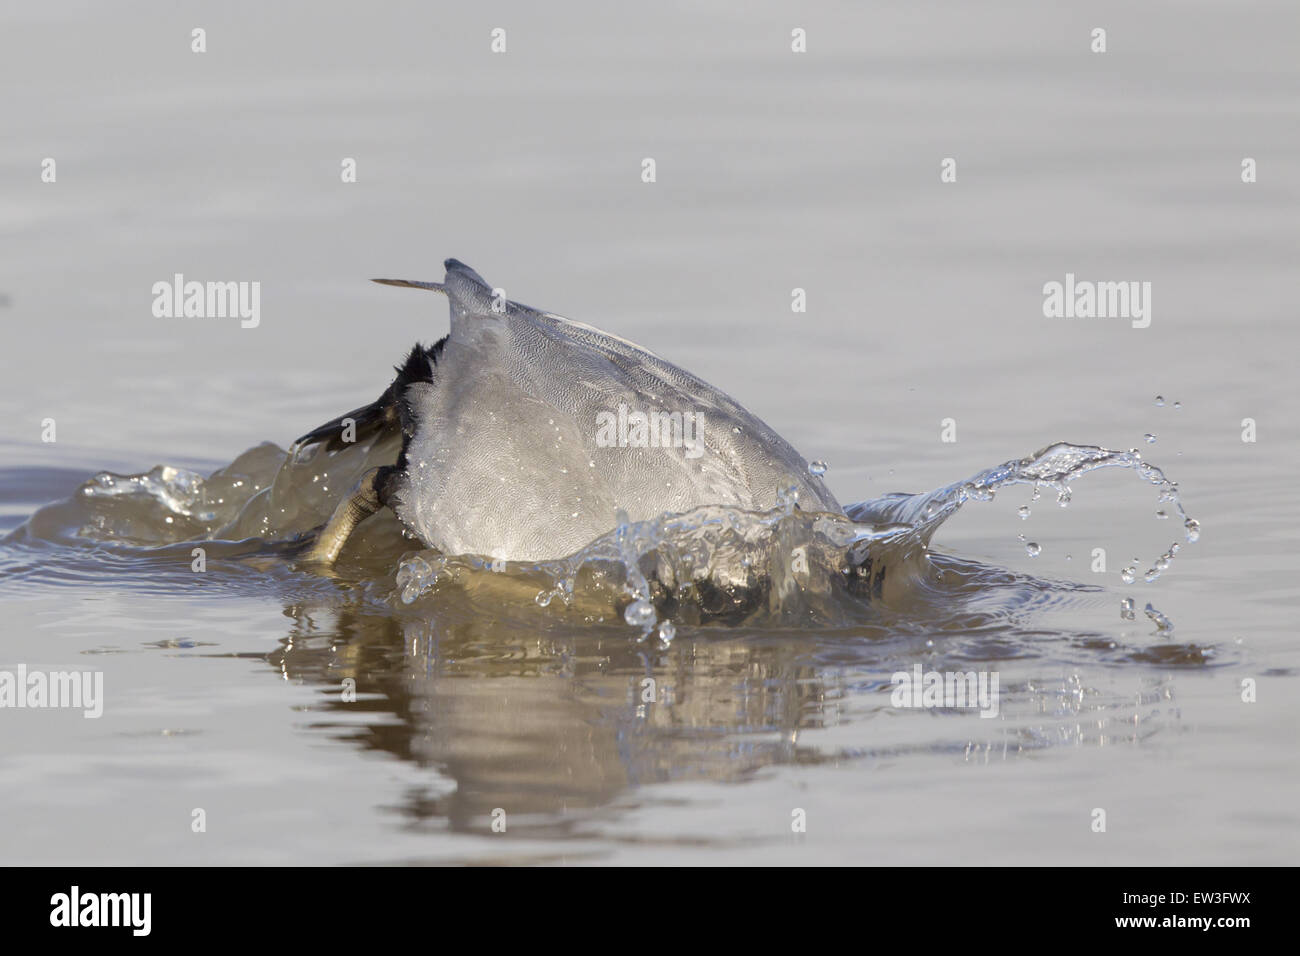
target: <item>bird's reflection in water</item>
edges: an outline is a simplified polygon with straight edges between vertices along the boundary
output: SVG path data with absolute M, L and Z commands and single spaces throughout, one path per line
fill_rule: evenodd
M 508 814 L 511 827 L 565 828 L 564 812 L 601 807 L 635 785 L 681 779 L 738 780 L 767 765 L 826 759 L 817 750 L 798 746 L 799 731 L 823 725 L 839 694 L 808 656 L 805 642 L 744 634 L 677 640 L 670 646 L 637 643 L 624 626 L 524 628 L 494 617 L 449 613 L 434 621 L 404 620 L 381 608 L 354 607 L 313 610 L 288 608 L 295 623 L 270 662 L 288 678 L 318 685 L 322 694 L 310 726 L 368 750 L 384 752 L 432 770 L 430 787 L 412 789 L 400 810 L 413 825 L 483 832 L 498 808 Z M 355 681 L 355 699 L 344 692 L 348 680 Z
M 948 607 L 946 616 L 839 631 L 750 628 L 682 628 L 670 646 L 636 640 L 636 632 L 620 623 L 578 623 L 534 607 L 512 608 L 452 588 L 440 595 L 433 613 L 396 608 L 385 600 L 347 599 L 319 593 L 287 608 L 290 632 L 268 660 L 281 675 L 319 688 L 307 727 L 364 750 L 391 755 L 420 769 L 396 810 L 412 828 L 489 833 L 494 811 L 507 813 L 510 833 L 565 834 L 581 824 L 582 812 L 609 806 L 640 785 L 689 780 L 739 783 L 767 766 L 866 759 L 888 764 L 911 753 L 972 764 L 1011 759 L 1043 748 L 1137 746 L 1177 718 L 1170 669 L 1203 669 L 1216 659 L 1195 644 L 1155 643 L 1138 634 L 1131 643 L 1088 630 L 1043 630 L 1032 617 L 1018 625 Z M 917 664 L 936 671 L 992 670 L 1001 674 L 999 719 L 985 721 L 969 710 L 900 709 L 891 703 L 892 675 Z M 976 595 L 986 597 L 993 571 L 981 571 Z M 1025 581 L 1007 576 L 1002 589 L 1026 591 Z M 1084 683 L 1073 669 L 1086 663 L 1094 677 Z

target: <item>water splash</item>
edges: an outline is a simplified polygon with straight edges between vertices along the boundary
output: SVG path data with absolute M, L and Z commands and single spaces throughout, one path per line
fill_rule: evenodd
M 898 592 L 930 575 L 927 546 L 937 528 L 969 501 L 990 501 L 1004 488 L 1024 484 L 1056 490 L 1058 503 L 1069 504 L 1072 482 L 1098 468 L 1126 468 L 1157 488 L 1160 501 L 1184 518 L 1188 542 L 1197 540 L 1200 526 L 1185 514 L 1176 484 L 1135 450 L 1121 451 L 1061 442 L 927 494 L 894 494 L 850 506 L 844 515 L 802 512 L 793 489 L 779 494 L 777 508 L 761 513 L 713 506 L 633 524 L 620 514 L 616 528 L 572 555 L 551 562 L 510 564 L 510 573 L 520 579 L 541 578 L 536 604 L 547 607 L 557 598 L 568 608 L 584 590 L 584 574 L 621 595 L 623 621 L 647 637 L 657 624 L 693 605 L 746 612 L 755 598 L 742 592 L 759 589 L 763 611 L 786 620 L 832 605 L 840 595 L 885 597 L 876 579 L 883 574 Z M 410 604 L 442 581 L 458 579 L 482 565 L 474 556 L 445 557 L 422 552 L 407 559 L 398 575 L 400 599 Z M 1146 576 L 1150 582 L 1167 570 L 1181 547 L 1175 543 L 1153 563 Z M 1030 557 L 1042 554 L 1042 545 L 1020 537 Z M 1136 566 L 1123 570 L 1125 584 L 1136 580 Z
M 394 585 L 389 600 L 408 607 L 448 583 L 502 596 L 510 604 L 576 611 L 592 621 L 619 620 L 648 638 L 671 642 L 676 624 L 758 619 L 779 624 L 834 624 L 861 619 L 864 608 L 896 606 L 954 572 L 934 561 L 928 544 L 938 528 L 968 502 L 993 500 L 998 492 L 1013 485 L 1030 485 L 1035 501 L 1044 490 L 1055 490 L 1058 504 L 1069 504 L 1072 483 L 1098 468 L 1125 468 L 1156 488 L 1162 512 L 1181 518 L 1187 543 L 1199 540 L 1201 526 L 1185 513 L 1176 484 L 1138 452 L 1060 442 L 926 494 L 892 494 L 849 506 L 843 515 L 804 511 L 794 488 L 783 490 L 771 512 L 749 512 L 718 505 L 635 523 L 619 512 L 610 531 L 571 555 L 532 564 L 510 562 L 498 557 L 409 551 L 389 515 L 388 544 L 373 549 L 378 556 L 363 572 Z M 96 475 L 70 501 L 43 508 L 8 539 L 156 549 L 210 541 L 209 554 L 227 553 L 242 560 L 260 547 L 265 554 L 293 554 L 279 545 L 308 539 L 363 471 L 396 455 L 393 447 L 361 444 L 337 452 L 293 454 L 264 443 L 205 478 L 185 469 L 162 467 L 137 475 Z M 1147 566 L 1143 578 L 1150 582 L 1167 572 L 1182 546 L 1176 542 Z M 1120 574 L 1126 584 L 1138 579 L 1137 560 Z M 1028 556 L 1041 554 L 1042 545 L 1022 538 Z M 383 524 L 378 516 L 361 529 Z
M 1157 487 L 1158 501 L 1171 506 L 1184 521 L 1188 542 L 1199 539 L 1200 524 L 1188 517 L 1181 501 L 1177 483 L 1167 478 L 1162 469 L 1144 460 L 1139 450 L 1117 451 L 1101 447 L 1058 442 L 1043 448 L 1028 457 L 1008 461 L 983 471 L 970 478 L 921 495 L 892 495 L 850 506 L 845 511 L 850 517 L 859 520 L 888 516 L 891 520 L 911 524 L 926 541 L 937 528 L 968 501 L 991 501 L 1001 489 L 1017 485 L 1033 485 L 1036 499 L 1041 487 L 1054 490 L 1068 502 L 1072 493 L 1070 485 L 1083 475 L 1101 468 L 1121 468 L 1133 471 L 1145 482 Z

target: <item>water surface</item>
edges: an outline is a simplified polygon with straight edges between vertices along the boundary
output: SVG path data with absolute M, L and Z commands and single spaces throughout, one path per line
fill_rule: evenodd
M 253 546 L 217 551 L 204 575 L 138 526 L 129 545 L 51 528 L 0 547 L 0 667 L 103 670 L 106 712 L 7 711 L 0 715 L 0 860 L 9 863 L 567 862 L 572 863 L 1288 863 L 1297 849 L 1295 476 L 1300 470 L 1294 384 L 1298 58 L 1287 4 L 1094 5 L 1086 17 L 1025 2 L 988 12 L 953 3 L 788 10 L 782 5 L 672 5 L 618 20 L 600 6 L 439 10 L 399 2 L 366 12 L 292 4 L 191 9 L 70 4 L 2 13 L 0 223 L 5 411 L 0 423 L 0 528 L 11 533 L 47 505 L 56 516 L 97 473 L 141 474 L 160 464 L 208 476 L 265 440 L 277 446 L 378 394 L 412 341 L 444 334 L 443 303 L 370 285 L 373 274 L 438 279 L 443 256 L 468 260 L 512 295 L 637 341 L 721 387 L 817 460 L 841 502 L 941 488 L 1059 441 L 1141 452 L 1174 480 L 1202 535 L 1196 544 L 1131 469 L 1105 468 L 1072 481 L 1069 508 L 1023 484 L 965 506 L 936 532 L 929 559 L 945 578 L 937 597 L 828 622 L 766 620 L 678 630 L 666 646 L 619 620 L 504 600 L 470 576 L 403 603 L 396 584 L 402 545 L 330 579 Z M 1153 324 L 1043 318 L 1041 286 L 1066 275 L 1153 282 Z M 155 319 L 150 288 L 174 275 L 263 282 L 263 321 Z M 1000 715 L 891 707 L 890 675 L 919 663 L 928 670 L 998 670 Z M 1185 545 L 1156 582 L 1142 575 L 1174 541 Z M 1087 52 L 1092 21 L 1108 26 L 1111 52 Z M 506 26 L 510 52 L 490 55 L 488 30 Z M 793 25 L 809 30 L 809 53 L 788 52 Z M 1258 159 L 1259 182 L 1240 183 L 1241 157 Z M 958 183 L 938 183 L 945 156 L 959 159 Z M 189 52 L 193 26 L 208 29 L 209 52 Z M 358 159 L 358 183 L 340 183 L 341 158 Z M 58 183 L 39 181 L 43 157 L 58 159 Z M 658 182 L 639 181 L 644 156 L 658 160 Z M 807 289 L 808 312 L 789 311 L 794 287 Z M 1241 702 L 1242 679 L 1257 681 L 1258 702 Z M 793 809 L 807 811 L 807 833 L 791 833 Z M 194 808 L 207 811 L 207 833 L 190 831 Z M 493 809 L 507 810 L 507 832 L 491 832 Z

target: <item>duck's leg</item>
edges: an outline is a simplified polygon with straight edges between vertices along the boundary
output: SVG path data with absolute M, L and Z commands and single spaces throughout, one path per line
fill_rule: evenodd
M 304 555 L 303 559 L 310 563 L 333 564 L 352 533 L 359 524 L 385 506 L 387 497 L 387 483 L 397 470 L 396 466 L 380 466 L 372 469 L 363 474 L 349 493 L 339 504 L 319 533 L 314 544 Z

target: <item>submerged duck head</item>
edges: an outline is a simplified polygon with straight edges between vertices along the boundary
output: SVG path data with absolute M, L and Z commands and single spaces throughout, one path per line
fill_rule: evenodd
M 449 258 L 443 283 L 380 279 L 380 283 L 443 292 L 450 302 L 450 330 L 435 346 L 415 346 L 378 400 L 328 422 L 299 439 L 298 446 L 322 443 L 338 448 L 344 441 L 400 433 L 400 453 L 393 463 L 367 472 L 319 533 L 310 555 L 314 560 L 333 562 L 358 523 L 385 506 L 392 509 L 407 529 L 428 546 L 448 554 L 475 554 L 511 561 L 534 561 L 564 556 L 615 527 L 622 515 L 636 522 L 709 505 L 768 511 L 793 490 L 802 509 L 844 514 L 838 502 L 797 451 L 771 428 L 718 389 L 643 348 L 595 328 L 509 300 L 464 263 Z

